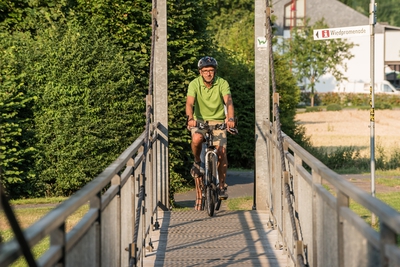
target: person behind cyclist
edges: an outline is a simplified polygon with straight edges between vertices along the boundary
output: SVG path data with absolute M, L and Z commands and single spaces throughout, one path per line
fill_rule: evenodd
M 201 159 L 202 144 L 204 140 L 204 130 L 199 130 L 196 126 L 196 121 L 204 122 L 208 121 L 209 125 L 219 124 L 225 122 L 227 126 L 227 130 L 214 130 L 214 138 L 213 142 L 216 147 L 219 160 L 218 164 L 219 186 L 219 199 L 226 199 L 228 196 L 225 190 L 226 173 L 228 164 L 227 157 L 227 131 L 231 133 L 230 128 L 235 128 L 234 111 L 234 107 L 229 85 L 226 80 L 216 75 L 218 64 L 214 57 L 207 56 L 202 58 L 198 62 L 198 68 L 200 75 L 189 83 L 186 102 L 187 127 L 191 132 L 191 144 L 192 152 L 194 156 L 194 162 L 191 173 L 194 178 L 199 177 L 203 174 L 200 169 Z

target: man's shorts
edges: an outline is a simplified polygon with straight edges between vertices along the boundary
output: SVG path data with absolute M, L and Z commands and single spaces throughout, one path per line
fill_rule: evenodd
M 220 146 L 226 148 L 227 146 L 227 131 L 225 130 L 213 130 L 213 145 L 216 146 Z M 208 131 L 204 130 L 201 130 L 196 127 L 192 127 L 191 130 L 191 135 L 193 136 L 194 133 L 198 133 L 202 134 L 205 139 L 205 133 Z M 208 123 L 210 126 L 223 123 L 224 122 L 218 121 L 209 121 Z

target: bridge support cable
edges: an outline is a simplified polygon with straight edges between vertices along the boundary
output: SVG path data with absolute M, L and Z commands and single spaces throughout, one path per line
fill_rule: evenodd
M 36 267 L 37 265 L 29 245 L 28 244 L 27 240 L 26 240 L 19 224 L 11 207 L 2 184 L 0 179 L 0 208 L 3 209 L 6 216 L 9 222 L 17 240 L 21 248 L 23 254 L 26 260 L 29 267 Z M 1 236 L 0 235 L 0 245 L 2 242 Z M 0 172 L 0 177 L 1 179 L 1 170 Z
M 272 11 L 270 2 L 271 1 L 267 0 L 266 20 L 267 34 L 267 39 L 269 46 L 270 73 L 273 97 L 273 113 L 274 117 L 273 122 L 276 128 L 277 139 L 278 143 L 278 147 L 281 165 L 281 178 L 284 182 L 284 186 L 285 196 L 287 200 L 288 210 L 290 218 L 290 222 L 292 229 L 293 237 L 295 244 L 295 251 L 292 252 L 297 255 L 295 255 L 296 266 L 306 266 L 304 260 L 301 240 L 299 240 L 297 226 L 294 214 L 295 214 L 292 201 L 292 193 L 289 186 L 287 167 L 286 169 L 285 154 L 283 144 L 283 137 L 281 129 L 280 117 L 279 108 L 279 95 L 276 89 L 276 84 L 274 64 L 274 57 L 272 43 L 272 36 L 273 38 L 271 15 Z
M 149 179 L 146 176 L 146 171 L 149 167 L 147 163 L 151 156 L 149 151 L 152 146 L 152 141 L 150 137 L 150 128 L 154 122 L 153 111 L 153 101 L 154 77 L 155 46 L 157 23 L 157 0 L 153 0 L 152 11 L 152 25 L 151 48 L 149 79 L 148 93 L 146 97 L 146 120 L 144 141 L 143 148 L 143 159 L 139 178 L 140 190 L 138 196 L 137 194 L 138 199 L 137 203 L 133 239 L 129 247 L 129 267 L 136 266 L 141 261 L 142 261 L 145 254 L 146 244 L 146 240 L 149 238 L 150 230 L 146 230 L 146 212 L 148 211 L 153 212 L 153 209 L 147 210 L 145 203 L 146 203 L 146 181 Z M 140 248 L 137 246 L 139 238 L 145 239 Z M 142 225 L 142 237 L 139 237 L 140 225 Z M 151 240 L 149 240 L 149 247 L 152 246 Z M 151 187 L 149 193 L 154 194 Z M 158 226 L 158 221 L 154 224 Z M 158 200 L 155 204 L 158 205 Z M 157 206 L 156 211 L 157 213 Z

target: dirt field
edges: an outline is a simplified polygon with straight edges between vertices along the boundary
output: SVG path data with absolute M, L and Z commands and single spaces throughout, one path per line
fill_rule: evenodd
M 323 147 L 353 146 L 360 148 L 362 155 L 370 155 L 371 128 L 370 127 L 370 114 L 369 110 L 344 110 L 340 111 L 329 111 L 301 113 L 296 115 L 296 119 L 298 123 L 305 126 L 306 134 L 311 137 L 311 140 L 314 146 Z M 400 148 L 400 110 L 377 110 L 375 113 L 375 151 L 378 152 L 378 149 L 383 149 L 385 153 L 391 153 L 395 150 Z
M 334 149 L 340 146 L 354 146 L 360 149 L 361 155 L 370 157 L 370 142 L 371 138 L 370 123 L 370 112 L 359 110 L 343 110 L 341 111 L 330 111 L 316 112 L 300 113 L 296 115 L 296 121 L 305 127 L 306 135 L 311 136 L 311 141 L 314 146 L 323 147 Z M 375 114 L 375 156 L 380 151 L 388 155 L 392 154 L 395 150 L 400 151 L 400 110 L 377 110 Z M 363 175 L 342 175 L 347 179 L 364 190 L 370 193 L 370 177 L 367 173 Z M 399 186 L 392 187 L 376 184 L 376 192 L 400 192 Z M 389 177 L 393 179 L 399 177 Z

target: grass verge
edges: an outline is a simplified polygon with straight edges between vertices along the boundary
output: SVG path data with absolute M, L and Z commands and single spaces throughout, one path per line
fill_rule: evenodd
M 26 228 L 33 224 L 53 209 L 56 205 L 66 199 L 64 198 L 42 198 L 38 199 L 24 199 L 11 201 L 11 205 L 13 205 L 14 214 L 19 222 L 22 229 Z M 5 242 L 14 238 L 14 234 L 8 222 L 8 220 L 3 210 L 0 210 L 0 233 L 1 239 Z M 66 219 L 66 232 L 70 231 L 74 225 L 76 225 L 88 210 L 90 206 L 86 205 L 80 208 Z M 35 258 L 39 258 L 49 247 L 50 243 L 49 237 L 46 237 L 33 247 L 32 251 Z M 13 267 L 23 267 L 28 266 L 24 257 L 21 257 L 11 265 Z M 41 204 L 54 204 L 54 206 L 46 207 L 36 207 L 30 205 L 38 205 Z M 24 206 L 24 208 L 20 208 L 19 206 Z

